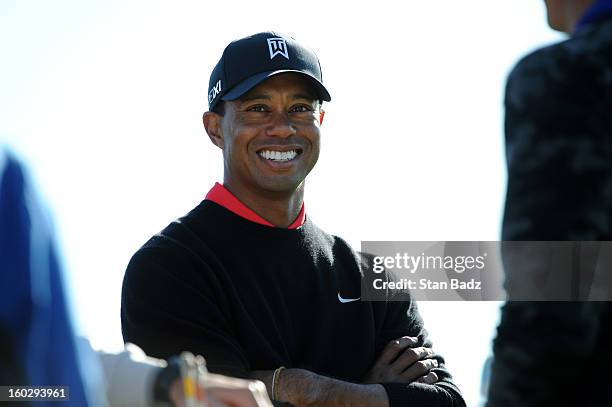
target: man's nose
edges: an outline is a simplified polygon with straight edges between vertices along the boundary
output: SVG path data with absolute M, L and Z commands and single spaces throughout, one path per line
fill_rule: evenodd
M 296 128 L 294 124 L 291 120 L 288 113 L 284 112 L 274 112 L 269 125 L 266 132 L 268 136 L 279 137 L 285 138 L 290 136 L 296 133 Z

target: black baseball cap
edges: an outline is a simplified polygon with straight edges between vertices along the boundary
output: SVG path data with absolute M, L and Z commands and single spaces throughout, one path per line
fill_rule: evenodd
M 208 93 L 209 110 L 213 109 L 221 100 L 234 100 L 239 98 L 248 91 L 271 76 L 281 73 L 290 72 L 302 74 L 311 80 L 313 87 L 322 101 L 331 101 L 331 96 L 322 83 L 322 75 L 319 60 L 314 52 L 296 41 L 291 37 L 270 31 L 256 34 L 231 42 L 225 49 L 210 78 Z

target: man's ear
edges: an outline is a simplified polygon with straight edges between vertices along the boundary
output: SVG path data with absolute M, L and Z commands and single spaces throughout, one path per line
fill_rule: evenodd
M 320 108 L 319 119 L 319 124 L 322 125 L 325 114 L 325 111 L 321 109 Z
M 222 116 L 214 112 L 206 111 L 203 116 L 203 122 L 206 132 L 210 138 L 211 142 L 221 149 L 225 148 L 224 147 L 224 140 L 222 132 L 221 127 Z

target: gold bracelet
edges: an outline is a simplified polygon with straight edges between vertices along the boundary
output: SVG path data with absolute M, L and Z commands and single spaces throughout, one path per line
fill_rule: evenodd
M 272 380 L 271 393 L 271 397 L 273 401 L 280 401 L 278 398 L 278 384 L 280 373 L 286 367 L 282 366 L 281 366 L 274 371 Z

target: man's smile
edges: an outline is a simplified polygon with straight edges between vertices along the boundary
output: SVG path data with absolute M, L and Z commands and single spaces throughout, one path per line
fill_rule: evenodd
M 303 151 L 303 148 L 292 146 L 268 146 L 258 150 L 257 155 L 265 162 L 275 168 L 288 168 L 299 158 Z

